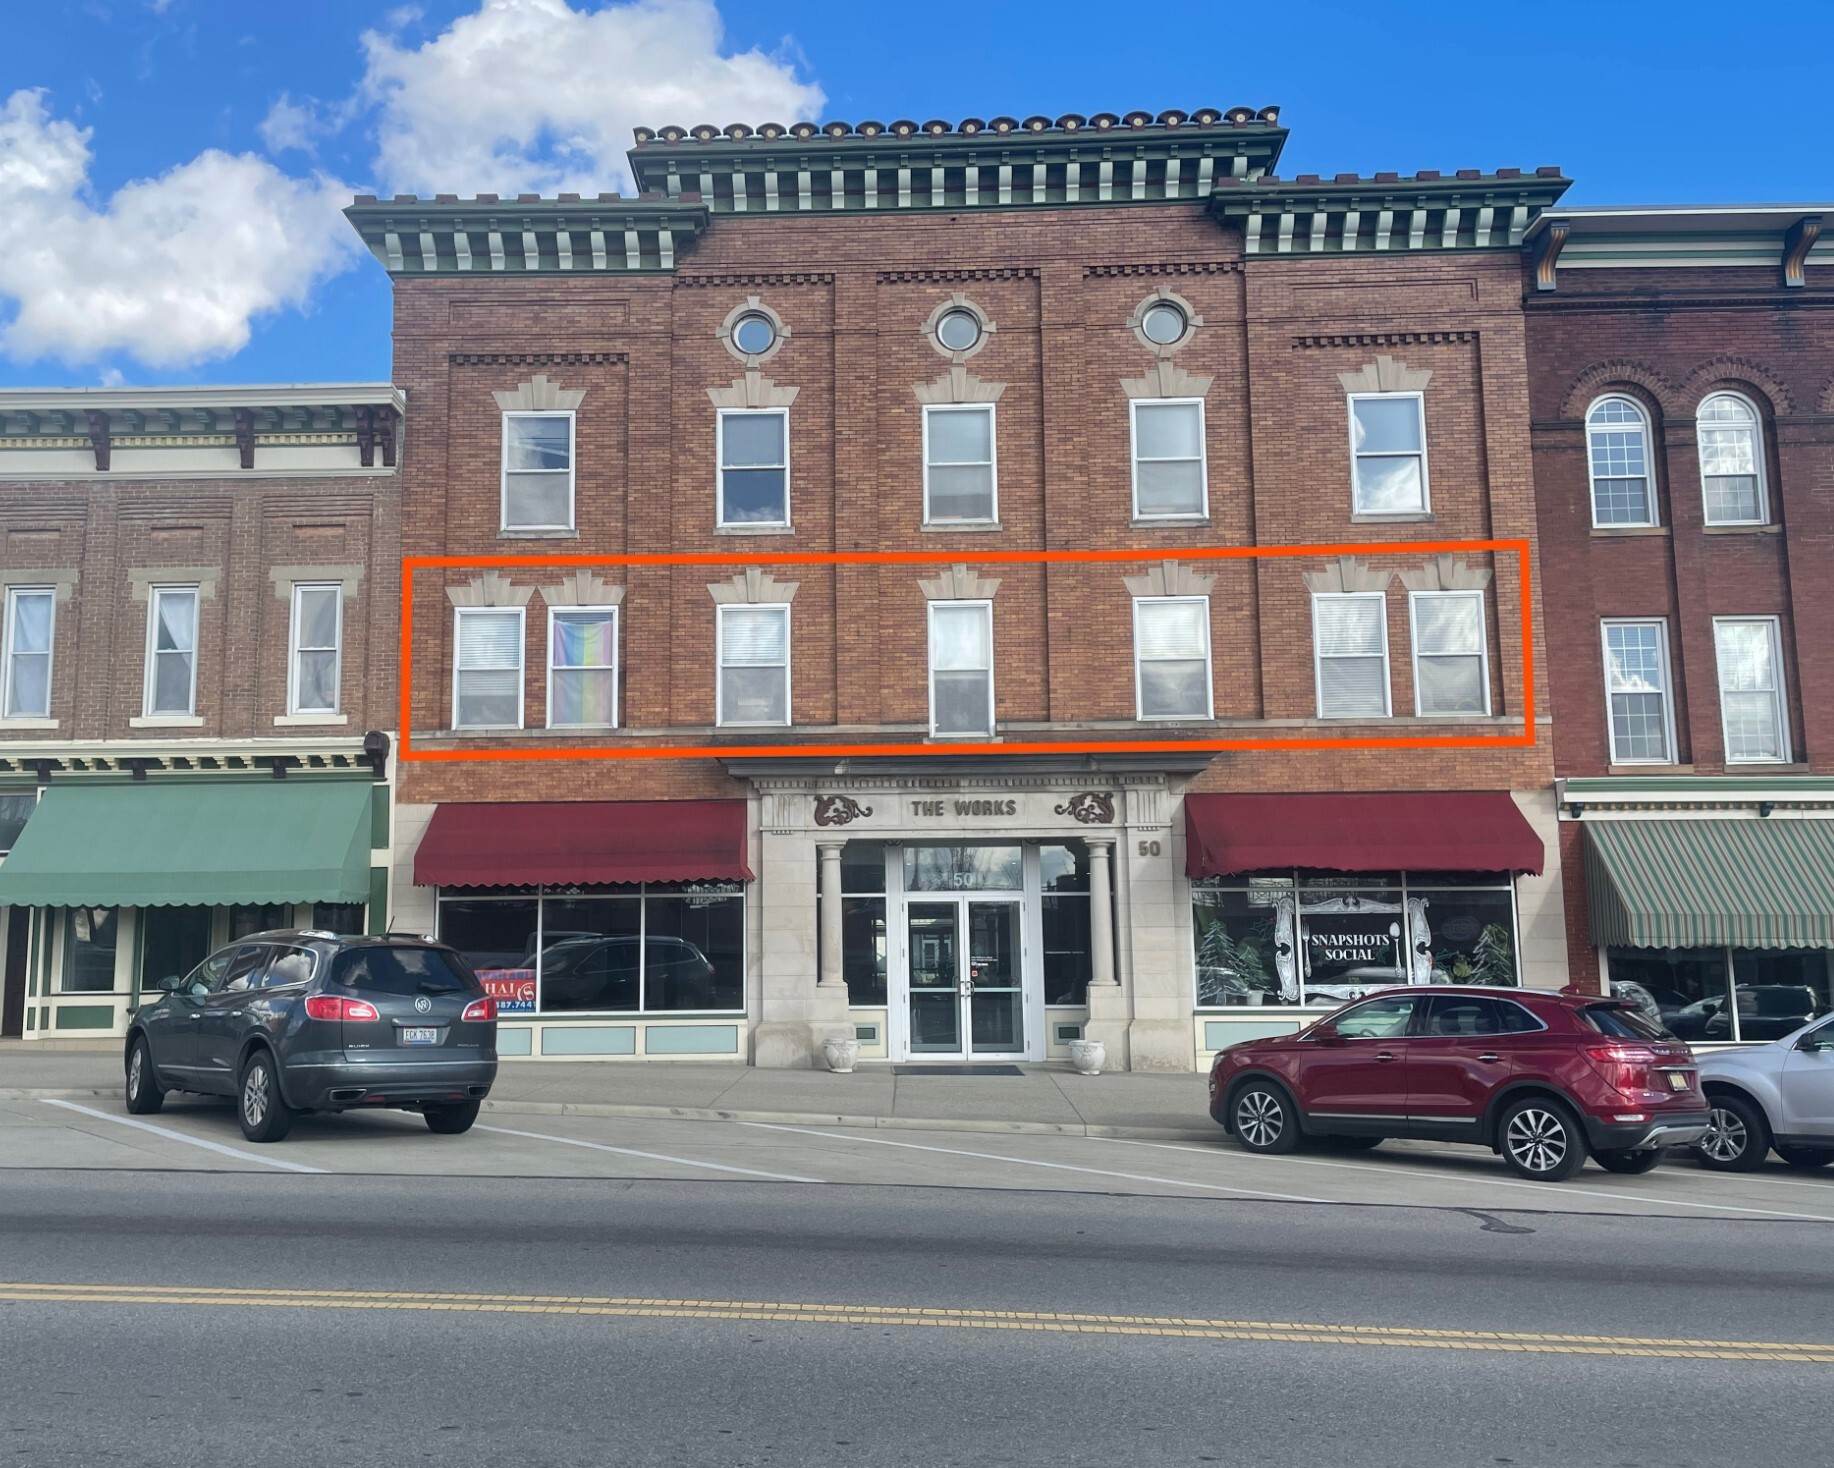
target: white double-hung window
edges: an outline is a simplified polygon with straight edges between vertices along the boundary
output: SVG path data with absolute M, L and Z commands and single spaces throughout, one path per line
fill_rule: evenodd
M 717 611 L 717 722 L 721 725 L 788 725 L 790 721 L 790 607 L 786 605 L 718 606 Z
M 1204 516 L 1207 512 L 1206 460 L 1203 403 L 1201 399 L 1151 401 L 1135 400 L 1131 403 L 1134 501 L 1135 518 Z
M 1385 594 L 1378 592 L 1318 593 L 1312 597 L 1317 709 L 1319 718 L 1386 718 L 1391 712 Z
M 1213 716 L 1208 597 L 1156 597 L 1134 599 L 1137 718 L 1142 719 L 1207 719 Z
M 1654 526 L 1655 522 L 1655 499 L 1652 486 L 1649 420 L 1641 405 L 1624 395 L 1609 395 L 1594 401 L 1585 418 L 1593 526 L 1601 528 Z
M 554 608 L 550 613 L 548 727 L 615 727 L 617 723 L 617 679 L 618 611 L 615 606 Z
M 1480 590 L 1411 592 L 1410 601 L 1416 713 L 1423 716 L 1457 714 L 1488 715 L 1490 708 L 1484 597 Z
M 501 525 L 502 531 L 566 532 L 574 529 L 575 417 L 573 411 L 517 411 L 503 414 Z
M 992 605 L 990 601 L 939 602 L 929 602 L 930 719 L 933 736 L 991 735 L 994 727 L 994 696 L 992 646 Z
M 1430 507 L 1424 416 L 1424 396 L 1418 391 L 1352 395 L 1348 398 L 1353 466 L 1353 511 L 1360 514 L 1394 514 L 1425 513 Z
M 55 612 L 55 592 L 53 588 L 9 587 L 6 592 L 4 640 L 4 717 L 15 719 L 46 719 L 50 717 L 51 666 Z
M 744 526 L 787 526 L 790 522 L 787 409 L 761 409 L 757 410 L 719 410 L 717 427 L 719 472 L 718 524 L 723 527 Z
M 1770 617 L 1723 617 L 1713 619 L 1726 762 L 1731 763 L 1777 763 L 1789 760 L 1788 728 L 1781 676 L 1781 655 L 1778 618 Z
M 149 588 L 149 617 L 143 711 L 147 717 L 190 717 L 195 716 L 199 587 L 189 586 L 153 586 Z
M 454 729 L 520 729 L 523 725 L 524 653 L 524 608 L 520 607 L 456 608 L 453 714 Z
M 990 523 L 997 520 L 997 478 L 995 444 L 995 410 L 993 404 L 927 405 L 923 411 L 925 523 Z
M 339 711 L 341 648 L 341 618 L 343 591 L 341 583 L 314 584 L 296 583 L 293 588 L 288 707 L 289 715 L 334 714 Z
M 1670 687 L 1666 621 L 1657 618 L 1608 620 L 1602 624 L 1608 719 L 1613 764 L 1673 764 L 1675 739 Z
M 1769 522 L 1760 418 L 1752 402 L 1734 393 L 1716 393 L 1704 399 L 1697 412 L 1696 425 L 1706 524 L 1713 525 L 1760 524 Z

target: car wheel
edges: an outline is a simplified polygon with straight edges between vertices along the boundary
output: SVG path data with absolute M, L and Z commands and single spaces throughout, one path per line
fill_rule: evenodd
M 424 1115 L 427 1126 L 434 1133 L 444 1135 L 462 1134 L 471 1128 L 479 1115 L 481 1102 L 476 1100 L 460 1104 L 425 1108 Z
M 1698 1159 L 1708 1169 L 1726 1171 L 1752 1171 L 1762 1166 L 1770 1146 L 1769 1126 L 1760 1108 L 1743 1097 L 1731 1095 L 1710 1096 L 1709 1128 L 1706 1136 L 1693 1148 Z
M 135 1039 L 127 1057 L 125 1080 L 125 1104 L 129 1113 L 139 1115 L 152 1114 L 161 1111 L 166 1093 L 159 1087 L 148 1044 L 143 1036 Z
M 1616 1174 L 1635 1175 L 1650 1172 L 1662 1162 L 1666 1149 L 1651 1148 L 1600 1150 L 1594 1153 L 1594 1158 L 1603 1169 Z
M 272 1053 L 263 1048 L 255 1048 L 245 1060 L 237 1087 L 237 1103 L 238 1117 L 244 1137 L 253 1142 L 270 1143 L 282 1140 L 290 1129 L 295 1114 L 281 1096 Z
M 1834 1148 L 1828 1148 L 1779 1143 L 1773 1143 L 1774 1150 L 1786 1164 L 1794 1168 L 1807 1169 L 1819 1168 L 1834 1163 Z
M 1315 1143 L 1322 1150 L 1344 1153 L 1353 1153 L 1373 1150 L 1387 1139 L 1379 1136 L 1351 1136 L 1339 1135 L 1316 1138 Z
M 1519 1176 L 1540 1182 L 1563 1181 L 1574 1175 L 1583 1165 L 1587 1155 L 1587 1143 L 1576 1119 L 1564 1103 L 1539 1097 L 1527 1097 L 1508 1106 L 1499 1122 L 1499 1139 L 1505 1160 Z
M 1296 1149 L 1301 1138 L 1295 1106 L 1283 1088 L 1268 1082 L 1250 1081 L 1241 1086 L 1232 1096 L 1229 1112 L 1232 1131 L 1238 1143 L 1251 1152 L 1266 1154 L 1290 1153 Z

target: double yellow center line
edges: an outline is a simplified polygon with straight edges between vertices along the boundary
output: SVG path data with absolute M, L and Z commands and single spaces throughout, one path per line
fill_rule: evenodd
M 1834 1364 L 1834 1344 L 1439 1329 L 1415 1327 L 895 1306 L 599 1296 L 47 1283 L 0 1283 L 0 1302 L 106 1305 L 330 1309 L 629 1318 L 727 1320 L 770 1323 L 897 1327 L 942 1327 L 1101 1336 L 1228 1340 L 1534 1354 Z

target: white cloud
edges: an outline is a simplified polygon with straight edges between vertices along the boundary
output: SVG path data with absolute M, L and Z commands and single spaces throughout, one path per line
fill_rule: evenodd
M 126 184 L 98 206 L 88 198 L 91 131 L 47 114 L 43 93 L 21 89 L 0 106 L 0 299 L 15 308 L 0 333 L 0 348 L 14 358 L 85 362 L 120 352 L 155 368 L 184 366 L 232 354 L 248 343 L 252 319 L 277 310 L 305 307 L 316 284 L 354 261 L 356 241 L 339 211 L 352 192 L 348 185 L 322 174 L 304 180 L 288 176 L 258 157 L 209 150 L 159 176 Z
M 306 103 L 294 103 L 290 93 L 283 92 L 274 102 L 257 129 L 270 152 L 277 153 L 291 149 L 309 152 L 323 129 L 317 109 L 309 98 Z
M 815 117 L 825 100 L 819 88 L 798 79 L 793 61 L 756 50 L 727 54 L 722 21 L 714 0 L 639 0 L 578 9 L 566 0 L 483 0 L 482 6 L 421 45 L 406 44 L 397 30 L 364 35 L 367 63 L 362 95 L 379 109 L 377 169 L 392 188 L 430 193 L 596 192 L 631 186 L 624 156 L 637 124 L 795 120 Z

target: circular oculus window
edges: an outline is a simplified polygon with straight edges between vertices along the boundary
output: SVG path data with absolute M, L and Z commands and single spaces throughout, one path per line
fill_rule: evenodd
M 758 314 L 748 314 L 737 322 L 732 333 L 732 340 L 741 352 L 749 356 L 757 356 L 769 351 L 777 339 L 777 332 L 773 323 L 767 318 Z
M 1159 302 L 1148 308 L 1141 319 L 1141 329 L 1146 338 L 1155 345 L 1170 346 L 1181 340 L 1188 330 L 1188 321 L 1183 311 L 1176 306 L 1165 302 Z
M 971 311 L 956 309 L 945 313 L 938 321 L 935 330 L 937 340 L 946 349 L 952 352 L 964 352 L 972 349 L 981 340 L 982 328 L 980 321 Z

